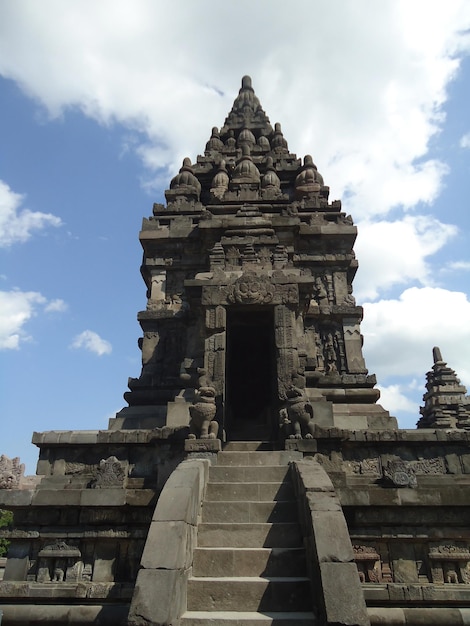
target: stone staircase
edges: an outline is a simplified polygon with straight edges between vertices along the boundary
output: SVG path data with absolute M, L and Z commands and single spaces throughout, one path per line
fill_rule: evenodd
M 312 626 L 316 624 L 310 582 L 306 574 L 306 558 L 297 517 L 297 507 L 288 469 L 288 462 L 301 457 L 301 453 L 261 449 L 267 444 L 251 442 L 231 442 L 218 454 L 217 465 L 211 466 L 194 555 L 192 576 L 188 582 L 188 609 L 181 619 L 182 626 Z

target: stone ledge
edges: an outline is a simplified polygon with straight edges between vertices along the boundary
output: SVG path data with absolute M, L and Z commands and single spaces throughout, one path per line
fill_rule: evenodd
M 405 487 L 392 488 L 374 484 L 348 484 L 345 488 L 337 486 L 337 493 L 342 506 L 388 506 L 433 507 L 445 506 L 467 507 L 470 500 L 470 484 L 449 485 L 445 480 L 440 487 L 436 482 L 433 487 L 420 487 L 418 475 L 418 488 Z
M 141 528 L 130 530 L 111 529 L 99 530 L 83 530 L 82 527 L 68 527 L 66 531 L 61 527 L 49 527 L 45 526 L 39 531 L 31 531 L 14 529 L 10 531 L 8 530 L 0 530 L 0 538 L 15 539 L 24 539 L 28 540 L 41 538 L 48 539 L 56 539 L 66 540 L 71 538 L 76 539 L 91 539 L 95 538 L 110 539 L 145 539 L 147 536 L 147 529 Z
M 59 583 L 41 583 L 26 581 L 0 581 L 0 598 L 17 598 L 21 599 L 25 598 L 34 599 L 57 598 L 66 598 L 121 599 L 130 600 L 132 596 L 134 585 L 130 583 L 100 582 L 83 582 L 69 583 L 65 582 Z
M 324 427 L 317 424 L 315 427 L 314 436 L 316 440 L 327 439 L 338 439 L 353 442 L 372 442 L 377 445 L 394 443 L 427 444 L 431 442 L 441 443 L 445 442 L 450 445 L 470 445 L 470 431 L 459 429 L 386 429 L 354 429 L 331 427 L 333 428 Z
M 118 443 L 123 444 L 141 445 L 152 444 L 159 440 L 165 440 L 165 444 L 169 438 L 175 437 L 175 441 L 183 442 L 183 434 L 187 431 L 187 427 L 171 427 L 165 426 L 161 428 L 143 429 L 127 429 L 105 430 L 83 431 L 54 431 L 34 432 L 32 438 L 32 443 L 39 447 L 66 446 L 71 445 L 90 446 L 94 446 L 98 444 L 114 444 Z
M 35 492 L 30 492 L 30 496 L 21 502 L 21 506 L 28 506 L 30 505 L 44 507 L 56 506 L 63 507 L 93 507 L 102 508 L 103 506 L 115 508 L 126 506 L 147 506 L 155 502 L 156 497 L 156 493 L 154 489 L 130 489 L 109 487 L 100 489 L 68 489 L 64 488 L 52 489 L 42 489 Z M 0 504 L 7 506 L 8 502 L 0 499 Z
M 430 583 L 428 584 L 406 584 L 394 583 L 384 584 L 364 583 L 362 587 L 367 602 L 401 602 L 435 604 L 440 606 L 451 603 L 453 604 L 464 603 L 468 606 L 470 599 L 470 585 L 460 584 L 444 584 L 438 585 Z
M 436 607 L 431 608 L 425 607 L 416 608 L 400 607 L 368 607 L 367 611 L 370 621 L 371 626 L 377 626 L 385 624 L 389 626 L 464 626 L 470 623 L 470 608 Z
M 7 509 L 11 507 L 24 506 L 28 506 L 31 504 L 34 492 L 33 490 L 28 490 L 14 489 L 8 490 L 2 489 L 4 490 L 0 490 L 0 507 L 3 507 Z
M 312 454 L 317 452 L 317 441 L 314 439 L 291 439 L 289 438 L 285 440 L 285 450 L 294 451 L 299 451 L 305 453 L 312 453 Z
M 70 625 L 99 624 L 103 626 L 127 626 L 127 617 L 129 606 L 127 602 L 114 603 L 107 605 L 106 603 L 78 604 L 71 605 L 68 602 L 64 604 L 40 604 L 22 605 L 0 604 L 0 608 L 3 612 L 4 624 L 35 624 L 39 623 L 50 624 L 66 624 Z
M 220 439 L 186 439 L 184 444 L 184 448 L 185 452 L 191 453 L 196 452 L 219 452 L 222 448 Z

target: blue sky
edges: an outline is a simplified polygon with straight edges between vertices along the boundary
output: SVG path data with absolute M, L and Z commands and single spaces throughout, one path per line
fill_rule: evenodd
M 470 112 L 470 7 L 463 1 L 448 2 L 445 14 L 437 3 L 363 0 L 295 1 L 287 8 L 264 1 L 224 5 L 214 2 L 88 1 L 8 0 L 0 5 L 0 365 L 5 378 L 0 397 L 2 432 L 0 453 L 20 457 L 33 474 L 38 450 L 30 444 L 32 431 L 106 428 L 108 418 L 125 405 L 122 398 L 129 376 L 140 375 L 137 311 L 146 307 L 145 288 L 139 272 L 141 252 L 137 234 L 154 201 L 159 201 L 184 156 L 200 155 L 214 125 L 221 127 L 246 72 L 252 76 L 254 88 L 272 123 L 280 121 L 291 150 L 301 156 L 311 152 L 334 198 L 342 198 L 344 211 L 352 214 L 360 230 L 356 250 L 360 267 L 355 283 L 356 300 L 365 307 L 364 350 L 369 371 L 377 373 L 383 405 L 398 417 L 403 428 L 415 426 L 434 345 L 439 345 L 447 362 L 470 387 Z

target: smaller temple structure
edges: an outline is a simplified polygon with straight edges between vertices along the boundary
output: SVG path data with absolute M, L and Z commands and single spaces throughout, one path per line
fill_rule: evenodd
M 467 390 L 460 382 L 455 373 L 443 360 L 440 349 L 436 346 L 433 351 L 434 364 L 432 370 L 427 373 L 426 392 L 423 397 L 424 407 L 420 407 L 421 418 L 417 423 L 418 428 L 470 428 L 470 398 L 466 396 Z

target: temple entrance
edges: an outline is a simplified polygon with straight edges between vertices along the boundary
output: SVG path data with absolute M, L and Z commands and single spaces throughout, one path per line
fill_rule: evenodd
M 225 429 L 228 440 L 271 440 L 277 438 L 277 420 L 273 419 L 275 414 L 277 396 L 275 392 L 276 387 L 273 313 L 272 310 L 244 311 L 228 308 L 227 313 L 227 335 L 225 409 Z

